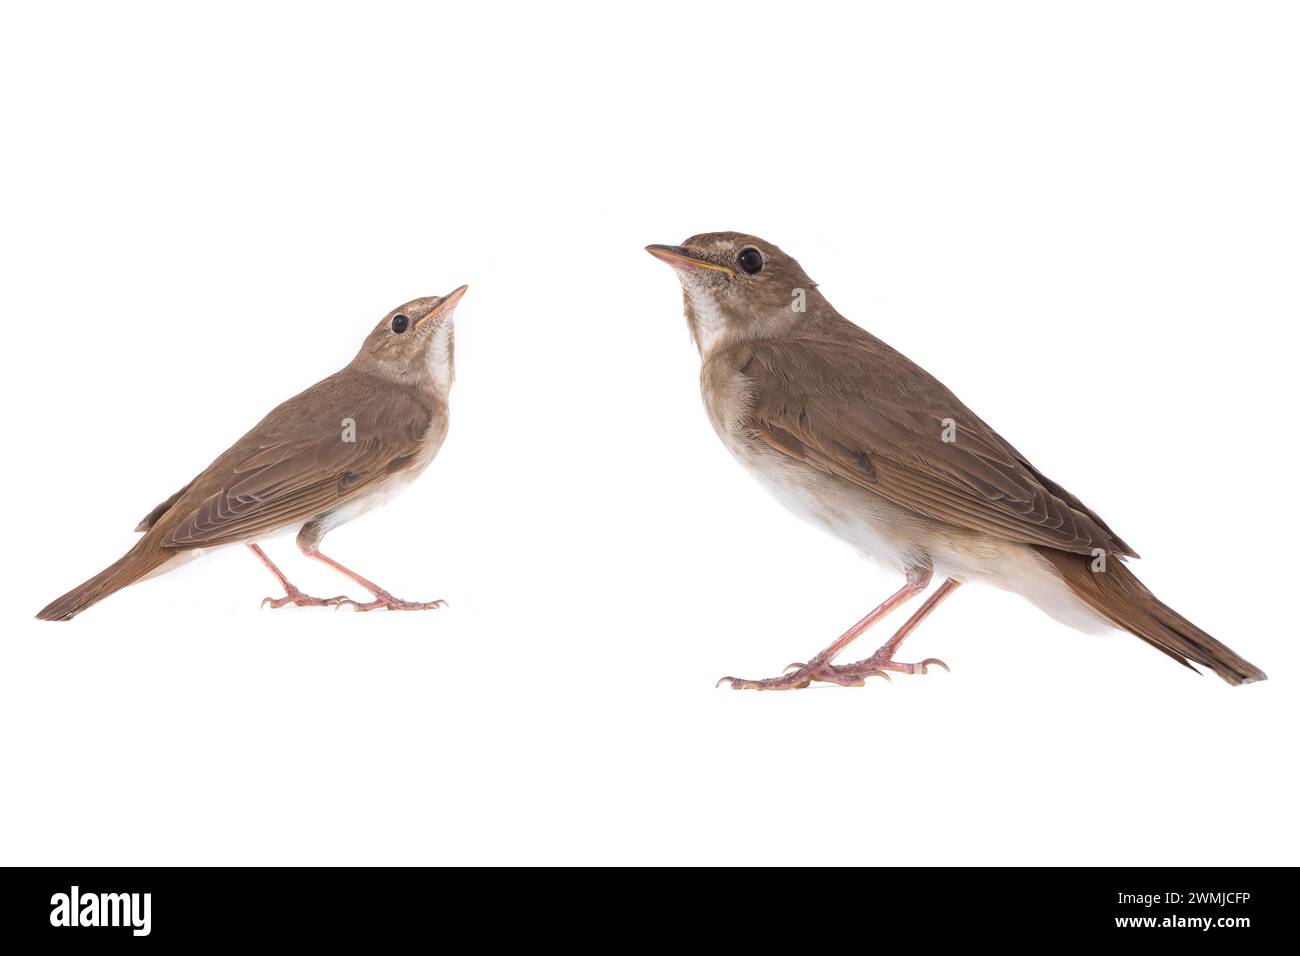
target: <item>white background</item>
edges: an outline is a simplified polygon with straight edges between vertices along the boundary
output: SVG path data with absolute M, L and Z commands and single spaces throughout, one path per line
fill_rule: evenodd
M 1284 4 L 707 4 L 660 1 L 639 5 L 228 5 L 186 11 L 169 4 L 7 6 L 0 32 L 6 518 L 4 633 L 0 645 L 0 861 L 31 864 L 437 863 L 1296 864 L 1297 854 L 1295 539 L 1300 67 L 1295 9 Z M 757 233 L 798 258 L 839 310 L 926 366 L 1047 473 L 1081 496 L 1145 556 L 1136 569 L 1157 593 L 1273 675 L 1268 683 L 1235 689 L 1183 670 L 1133 637 L 1078 635 L 1000 591 L 965 587 L 906 644 L 903 659 L 942 656 L 954 672 L 764 696 L 713 688 L 719 675 L 768 676 L 826 644 L 900 583 L 783 511 L 729 459 L 706 422 L 675 276 L 641 246 L 724 228 Z M 245 551 L 233 548 L 118 594 L 66 626 L 34 622 L 35 611 L 127 550 L 135 523 L 280 401 L 344 364 L 385 310 L 463 284 L 451 433 L 436 463 L 401 500 L 331 535 L 325 550 L 406 598 L 447 598 L 449 610 L 417 614 L 258 609 L 275 582 Z M 269 550 L 305 589 L 333 595 L 346 583 L 279 540 Z

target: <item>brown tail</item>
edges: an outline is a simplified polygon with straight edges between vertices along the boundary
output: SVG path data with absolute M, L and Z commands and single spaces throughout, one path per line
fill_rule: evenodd
M 119 590 L 135 582 L 168 560 L 173 555 L 143 540 L 119 560 L 71 591 L 51 603 L 37 614 L 37 618 L 43 620 L 69 620 L 82 611 Z
M 1115 625 L 1129 631 L 1186 666 L 1192 661 L 1209 668 L 1230 684 L 1235 685 L 1268 679 L 1263 672 L 1157 599 L 1117 557 L 1107 557 L 1105 571 L 1092 571 L 1092 558 L 1041 547 L 1040 552 L 1053 566 L 1076 596 Z

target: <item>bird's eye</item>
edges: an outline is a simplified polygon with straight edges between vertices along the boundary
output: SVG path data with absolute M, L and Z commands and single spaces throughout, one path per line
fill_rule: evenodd
M 399 334 L 403 333 L 409 328 L 409 318 L 404 314 L 399 313 L 393 317 L 391 327 L 393 332 Z
M 737 260 L 741 270 L 750 275 L 757 274 L 762 270 L 764 263 L 763 258 L 757 249 L 751 247 L 743 250 L 739 255 Z

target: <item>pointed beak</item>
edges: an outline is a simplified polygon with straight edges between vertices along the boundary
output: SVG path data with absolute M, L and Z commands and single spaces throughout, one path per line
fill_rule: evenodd
M 468 285 L 462 285 L 447 295 L 439 305 L 418 321 L 417 325 L 421 325 L 431 320 L 436 320 L 451 314 L 455 309 L 457 304 L 468 289 Z
M 716 271 L 732 277 L 735 272 L 728 267 L 700 259 L 692 256 L 681 247 L 656 244 L 645 246 L 646 251 L 657 258 L 676 268 L 685 268 Z

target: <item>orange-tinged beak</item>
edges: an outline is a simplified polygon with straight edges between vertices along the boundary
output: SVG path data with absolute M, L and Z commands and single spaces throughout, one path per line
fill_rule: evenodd
M 446 296 L 440 304 L 417 322 L 417 326 L 431 320 L 435 320 L 451 313 L 468 289 L 468 285 L 462 285 Z
M 645 246 L 646 251 L 657 258 L 676 268 L 682 267 L 721 272 L 728 276 L 734 276 L 734 271 L 728 267 L 691 256 L 682 247 L 657 244 Z

